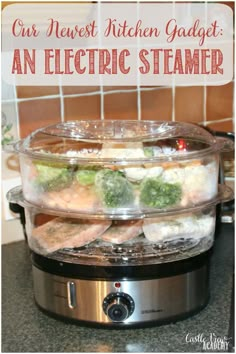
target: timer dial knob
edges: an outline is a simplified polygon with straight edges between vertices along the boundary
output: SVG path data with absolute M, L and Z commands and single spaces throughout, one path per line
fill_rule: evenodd
M 135 306 L 134 301 L 131 296 L 125 293 L 121 292 L 116 292 L 118 293 L 111 293 L 104 299 L 103 304 L 103 309 L 105 313 L 111 321 L 116 322 L 121 322 L 125 320 L 129 317 L 131 316 L 134 311 Z

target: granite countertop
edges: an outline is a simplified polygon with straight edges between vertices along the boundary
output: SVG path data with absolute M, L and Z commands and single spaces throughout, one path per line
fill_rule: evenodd
M 222 338 L 230 336 L 229 331 L 230 315 L 232 311 L 231 304 L 234 262 L 234 232 L 232 224 L 228 225 L 225 224 L 216 240 L 213 256 L 210 276 L 211 288 L 211 297 L 208 306 L 195 316 L 179 322 L 163 326 L 141 329 L 111 330 L 107 329 L 82 327 L 76 324 L 69 324 L 50 317 L 40 311 L 34 304 L 31 268 L 29 251 L 24 241 L 9 244 L 2 247 L 2 352 L 138 352 L 204 352 L 200 335 L 209 340 L 215 336 Z

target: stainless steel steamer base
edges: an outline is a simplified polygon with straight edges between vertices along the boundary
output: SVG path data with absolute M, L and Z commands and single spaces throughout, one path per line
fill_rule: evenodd
M 128 279 L 123 274 L 118 278 L 119 269 L 114 270 L 114 280 L 109 269 L 87 266 L 88 270 L 83 265 L 77 277 L 75 265 L 58 263 L 33 253 L 33 274 L 35 299 L 40 308 L 50 313 L 91 325 L 95 324 L 111 327 L 130 327 L 150 325 L 176 321 L 197 312 L 205 306 L 209 297 L 209 250 L 203 254 L 190 259 L 166 264 L 152 265 L 145 269 L 145 265 L 140 267 L 141 274 L 137 271 L 137 267 L 127 267 Z M 103 279 L 98 276 L 107 272 L 107 279 Z M 65 276 L 72 268 L 74 276 Z M 45 267 L 53 271 L 49 272 L 44 269 L 44 261 L 46 261 Z M 126 267 L 117 267 L 123 269 L 124 274 Z M 98 277 L 93 276 L 97 271 Z M 86 272 L 89 273 L 86 279 Z M 76 269 L 80 269 L 78 264 Z
M 26 214 L 26 230 L 32 255 L 35 298 L 39 307 L 52 314 L 84 323 L 116 327 L 142 326 L 177 320 L 198 311 L 205 306 L 209 297 L 209 250 L 214 243 L 215 215 L 216 205 L 233 198 L 232 190 L 223 185 L 218 186 L 220 152 L 233 151 L 234 145 L 230 139 L 217 138 L 202 127 L 187 123 L 156 121 L 145 121 L 96 120 L 92 121 L 72 121 L 40 128 L 14 145 L 14 149 L 19 155 L 23 186 L 9 191 L 8 200 L 24 207 Z

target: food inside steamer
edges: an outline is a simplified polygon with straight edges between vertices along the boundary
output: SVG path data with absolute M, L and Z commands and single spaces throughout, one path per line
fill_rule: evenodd
M 112 226 L 107 229 L 101 237 L 101 240 L 115 244 L 121 244 L 133 239 L 140 235 L 143 232 L 142 227 L 142 222 L 143 221 L 140 220 L 136 221 L 113 221 Z
M 191 241 L 195 245 L 203 239 L 212 244 L 214 234 L 215 222 L 214 207 L 204 211 L 192 212 L 171 216 L 163 216 L 142 220 L 131 220 L 122 221 L 73 219 L 69 218 L 55 217 L 51 220 L 33 229 L 29 238 L 29 244 L 32 250 L 44 255 L 50 254 L 62 249 L 77 249 L 79 250 L 85 246 L 88 252 L 91 247 L 91 253 L 94 253 L 93 249 L 102 245 L 105 249 L 117 245 L 124 247 L 137 244 L 144 246 L 155 246 L 160 248 L 165 245 L 172 246 L 176 246 L 176 242 L 180 241 L 184 242 Z
M 210 215 L 206 215 L 199 217 L 194 216 L 196 215 L 182 215 L 177 218 L 170 217 L 166 217 L 162 220 L 158 220 L 158 218 L 152 218 L 144 220 L 143 225 L 143 231 L 145 236 L 149 241 L 154 242 L 161 242 L 164 240 L 171 240 L 179 238 L 185 239 L 190 238 L 196 239 L 206 237 L 214 232 L 215 223 L 215 219 Z
M 67 219 L 58 217 L 37 228 L 33 230 L 31 239 L 30 240 L 30 246 L 34 249 L 38 248 L 41 252 L 46 253 L 50 253 L 54 252 L 59 249 L 69 247 L 71 248 L 76 247 L 80 247 L 93 241 L 102 235 L 105 231 L 112 223 L 109 221 L 95 221 L 91 220 L 71 219 Z
M 122 209 L 129 211 L 137 211 L 155 208 L 160 209 L 191 206 L 199 204 L 216 196 L 218 182 L 218 157 L 214 154 L 192 159 L 178 159 L 186 150 L 186 145 L 191 151 L 194 147 L 195 142 L 188 140 L 169 139 L 165 142 L 161 141 L 154 144 L 134 143 L 104 143 L 101 149 L 84 148 L 79 150 L 70 150 L 64 153 L 44 153 L 50 159 L 46 160 L 34 159 L 29 161 L 23 171 L 25 183 L 23 187 L 26 200 L 50 208 L 90 213 L 111 210 L 115 213 Z M 55 159 L 62 156 L 84 159 L 94 157 L 103 162 L 98 164 L 85 163 L 69 164 Z M 120 159 L 125 164 L 112 162 L 116 159 Z M 129 159 L 138 160 L 130 164 Z

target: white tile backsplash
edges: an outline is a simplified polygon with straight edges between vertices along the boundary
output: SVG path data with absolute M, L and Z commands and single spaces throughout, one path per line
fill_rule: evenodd
M 17 105 L 16 102 L 12 101 L 13 102 L 3 102 L 2 105 L 1 109 L 2 117 L 5 117 L 7 125 L 8 124 L 12 124 L 12 127 L 10 133 L 13 136 L 14 140 L 20 139 L 19 138 L 18 119 Z
M 15 100 L 16 97 L 15 92 L 15 86 L 7 84 L 3 79 L 2 77 L 1 87 L 1 91 L 2 101 L 11 100 Z
M 1 238 L 2 244 L 5 244 L 22 240 L 24 240 L 24 235 L 23 231 L 22 226 L 19 219 L 9 220 L 11 221 L 5 221 L 3 218 L 2 221 L 2 233 Z

